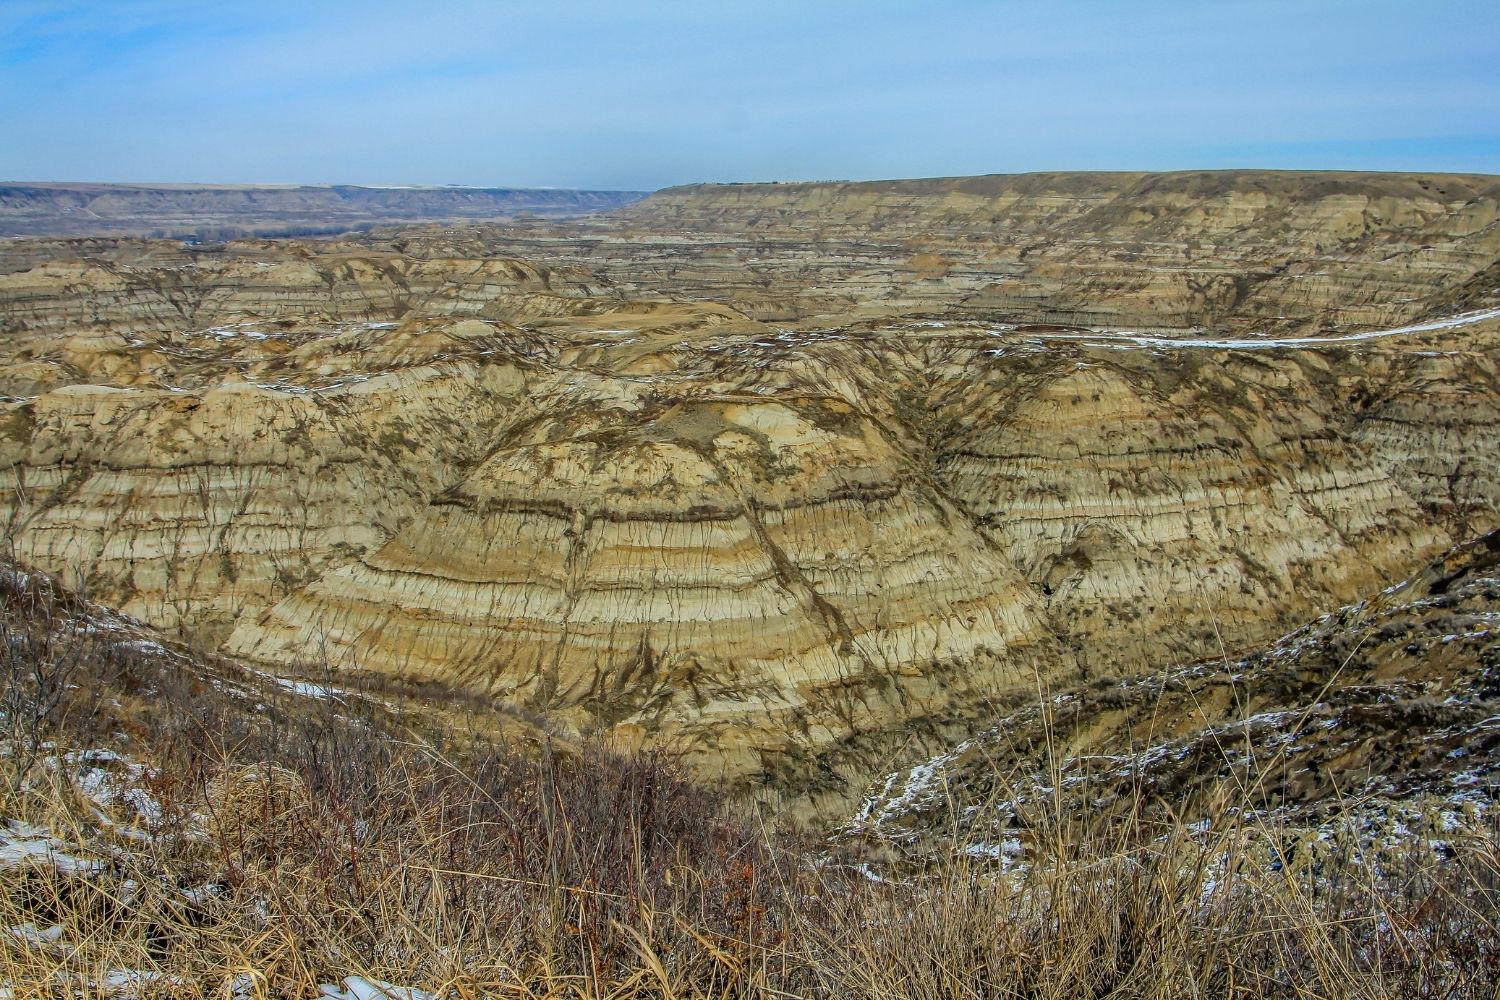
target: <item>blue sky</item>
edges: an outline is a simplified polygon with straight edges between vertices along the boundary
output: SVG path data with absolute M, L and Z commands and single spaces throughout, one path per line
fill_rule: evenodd
M 708 0 L 693 2 L 215 0 L 0 0 L 0 178 L 14 180 L 417 183 L 649 189 L 687 181 L 907 177 L 1055 169 L 1324 168 L 1500 172 L 1500 2 L 1460 0 L 1114 0 L 951 2 Z

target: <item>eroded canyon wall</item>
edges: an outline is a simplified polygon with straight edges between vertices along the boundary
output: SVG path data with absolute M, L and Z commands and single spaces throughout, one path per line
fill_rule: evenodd
M 400 231 L 316 242 L 249 241 L 211 248 L 101 240 L 12 246 L 0 285 L 5 357 L 0 439 L 8 541 L 15 553 L 138 615 L 280 668 L 368 669 L 465 687 L 579 727 L 688 743 L 706 768 L 824 801 L 845 799 L 898 749 L 941 748 L 1014 693 L 1235 650 L 1387 584 L 1456 540 L 1496 524 L 1500 317 L 1493 309 L 1495 179 L 1236 174 L 1216 181 L 1124 175 L 664 192 L 617 218 L 563 226 Z M 1207 291 L 1123 290 L 1121 276 L 1211 271 L 1248 290 L 1232 302 Z M 1025 272 L 987 274 L 988 292 L 957 279 L 950 243 L 976 259 L 1027 246 Z M 1161 334 L 1077 329 L 1072 296 Z M 1316 293 L 1277 277 L 1324 268 Z

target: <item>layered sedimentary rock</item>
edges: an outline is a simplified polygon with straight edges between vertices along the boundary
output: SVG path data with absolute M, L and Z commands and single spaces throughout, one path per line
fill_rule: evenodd
M 1314 851 L 1329 832 L 1302 840 L 1327 815 L 1402 822 L 1439 839 L 1464 813 L 1490 809 L 1500 762 L 1500 732 L 1493 724 L 1500 693 L 1500 534 L 1493 532 L 1456 547 L 1405 581 L 1317 619 L 1241 659 L 1182 664 L 1139 675 L 1112 675 L 999 710 L 995 725 L 932 759 L 886 776 L 844 829 L 850 841 L 900 856 L 949 849 L 957 836 L 976 855 L 1012 864 L 1026 856 L 1035 829 L 1080 815 L 1174 815 L 1178 822 L 1262 825 L 1292 861 L 1297 848 Z M 1355 844 L 1376 855 L 1382 845 L 1365 830 Z
M 1288 331 L 1351 325 L 1390 326 L 1431 311 L 1456 312 L 1489 302 L 1498 281 L 1490 270 L 1500 249 L 1500 182 L 1493 176 L 1221 171 L 1165 174 L 1119 173 L 1005 175 L 937 180 L 802 184 L 694 185 L 662 191 L 617 214 L 558 230 L 477 229 L 469 240 L 494 251 L 588 261 L 622 288 L 673 290 L 730 303 L 769 320 L 833 322 L 844 316 L 961 310 L 968 315 L 1032 322 L 1139 328 Z M 407 239 L 411 247 L 453 245 L 452 233 Z
M 917 758 L 981 730 L 998 704 L 1045 689 L 1246 648 L 1400 577 L 1458 539 L 1494 527 L 1500 486 L 1500 313 L 1494 307 L 1490 179 L 1218 175 L 1214 178 L 1088 177 L 882 187 L 705 189 L 661 195 L 613 221 L 502 230 L 418 230 L 323 242 L 245 241 L 209 249 L 105 239 L 10 246 L 0 288 L 5 335 L 0 440 L 8 540 L 15 554 L 147 619 L 281 668 L 368 670 L 463 688 L 576 729 L 604 728 L 624 740 L 681 740 L 705 769 L 837 807 L 898 752 Z M 1290 269 L 1327 267 L 1346 309 L 1251 280 L 1235 305 L 1196 292 L 1158 301 L 1115 293 L 1126 237 L 1139 255 L 1245 278 L 1274 253 Z M 912 250 L 916 232 L 938 233 L 973 256 L 1026 237 L 1037 260 L 1072 249 L 1039 313 L 1019 270 L 981 300 L 959 290 L 957 254 Z M 1030 324 L 1074 315 L 1067 296 L 1099 294 L 1100 316 L 1154 308 L 1149 333 Z M 1431 267 L 1415 278 L 1390 262 L 1422 239 Z M 1286 308 L 1283 334 L 1256 324 Z
M 321 322 L 384 320 L 428 313 L 494 319 L 529 319 L 587 307 L 590 289 L 583 273 L 559 273 L 522 261 L 492 257 L 480 260 L 416 260 L 389 252 L 313 254 L 294 246 L 249 242 L 210 252 L 197 252 L 171 244 L 146 244 L 133 254 L 50 260 L 22 272 L 0 275 L 0 297 L 5 303 L 6 330 L 21 336 L 90 329 L 125 335 L 179 333 L 236 321 L 288 322 L 298 326 Z
M 1054 655 L 1038 601 L 1018 573 L 964 524 L 963 515 L 925 488 L 920 475 L 871 421 L 840 401 L 709 397 L 604 418 L 575 412 L 545 418 L 511 438 L 375 553 L 279 603 L 268 615 L 235 631 L 229 647 L 240 655 L 283 660 L 326 642 L 338 667 L 373 662 L 477 686 L 539 709 L 580 708 L 599 718 L 700 736 L 735 771 L 763 766 L 759 754 L 786 751 L 799 733 L 816 744 L 888 724 L 891 715 L 945 709 L 997 681 L 1014 684 L 1024 654 Z M 971 667 L 951 684 L 934 684 L 933 669 L 959 661 Z
M 981 390 L 954 398 L 953 433 L 938 457 L 938 472 L 956 499 L 1043 591 L 1088 663 L 1105 670 L 1143 658 L 1189 656 L 1212 647 L 1215 628 L 1228 624 L 1237 636 L 1256 618 L 1290 625 L 1310 600 L 1379 586 L 1449 537 L 1441 524 L 1409 493 L 1407 469 L 1389 469 L 1351 441 L 1338 382 L 1373 392 L 1358 365 L 1327 366 L 1312 351 L 1245 360 L 1182 347 L 1173 359 L 1116 359 L 1086 351 L 1071 366 L 1048 360 L 1035 383 L 1018 387 L 997 369 Z M 1107 634 L 1115 639 L 1105 646 L 1089 641 Z
M 10 409 L 8 426 L 17 436 L 6 443 L 12 461 L 24 447 L 25 463 L 12 468 L 13 547 L 23 559 L 74 576 L 138 617 L 217 639 L 248 609 L 255 610 L 313 577 L 325 566 L 379 544 L 443 483 L 439 471 L 476 449 L 473 420 L 514 405 L 515 373 L 499 366 L 479 372 L 419 370 L 390 374 L 326 390 L 317 398 L 245 381 L 196 392 L 71 385 Z M 461 394 L 452 392 L 455 378 L 464 382 Z

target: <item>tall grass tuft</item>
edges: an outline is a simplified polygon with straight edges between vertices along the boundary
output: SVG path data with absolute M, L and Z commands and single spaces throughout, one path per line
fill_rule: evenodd
M 853 850 L 763 827 L 736 803 L 695 781 L 671 751 L 619 754 L 600 741 L 549 739 L 511 743 L 470 732 L 428 732 L 379 697 L 307 698 L 240 691 L 201 658 L 101 640 L 97 631 L 72 627 L 88 609 L 39 578 L 0 586 L 0 695 L 12 720 L 0 766 L 6 825 L 0 848 L 0 982 L 11 997 L 306 997 L 355 975 L 455 998 L 1058 998 L 1494 998 L 1500 979 L 1500 831 L 1484 820 L 1447 833 L 1440 852 L 1416 837 L 1372 855 L 1357 839 L 1304 843 L 1232 797 L 1205 823 L 1186 824 L 1134 806 L 1084 819 L 1045 806 L 1028 819 L 1020 858 L 963 835 L 918 860 L 871 868 Z

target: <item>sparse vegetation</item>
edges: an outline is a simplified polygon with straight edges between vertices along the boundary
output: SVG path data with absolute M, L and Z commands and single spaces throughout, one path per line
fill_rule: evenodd
M 10 731 L 3 761 L 7 827 L 0 859 L 0 979 L 18 996 L 305 997 L 352 974 L 415 987 L 446 997 L 1492 997 L 1500 977 L 1500 833 L 1489 820 L 1462 825 L 1435 852 L 1412 839 L 1372 858 L 1351 841 L 1291 856 L 1283 832 L 1229 804 L 1200 825 L 1138 809 L 1082 821 L 1039 804 L 1013 842 L 994 846 L 963 835 L 922 859 L 870 868 L 857 852 L 755 822 L 742 807 L 693 782 L 670 752 L 622 755 L 597 742 L 426 733 L 403 708 L 371 693 L 242 685 L 230 665 L 123 636 L 92 607 L 40 576 L 8 572 L 0 589 L 0 650 Z

